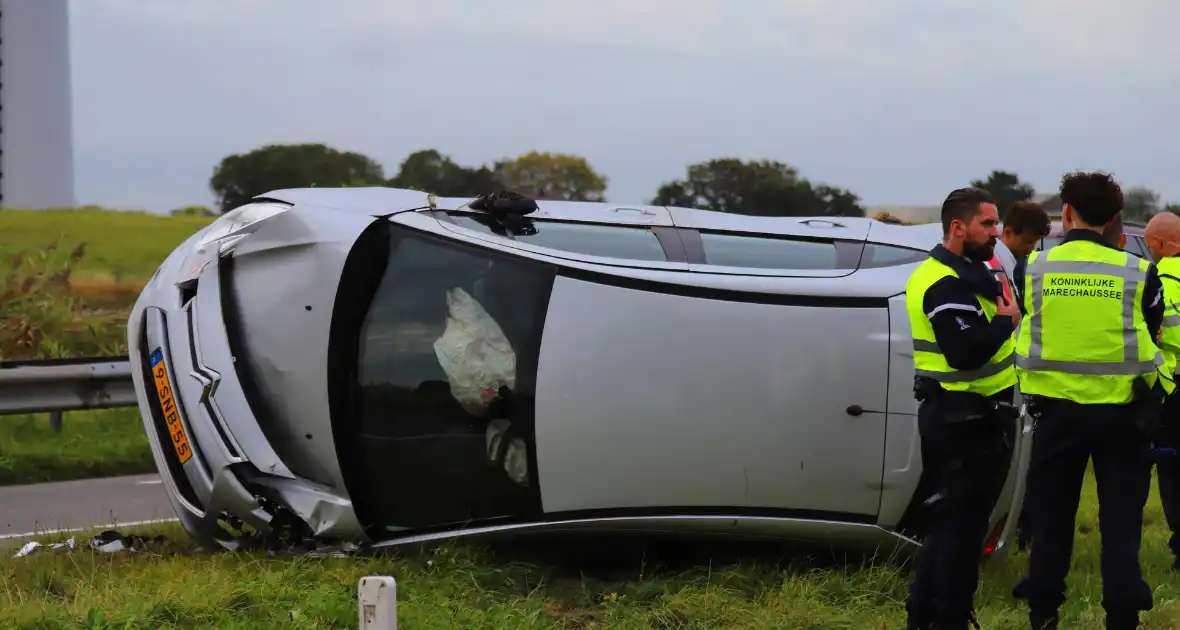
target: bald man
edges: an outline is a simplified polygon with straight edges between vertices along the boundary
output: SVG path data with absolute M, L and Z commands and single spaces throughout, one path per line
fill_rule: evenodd
M 1158 342 L 1165 359 L 1161 376 L 1174 378 L 1180 351 L 1180 217 L 1170 212 L 1162 212 L 1152 218 L 1145 229 L 1144 240 L 1156 261 L 1158 272 L 1163 285 L 1163 299 L 1165 303 L 1165 314 Z M 1169 546 L 1174 556 L 1173 569 L 1180 570 L 1180 457 L 1169 454 L 1164 450 L 1157 456 L 1156 471 L 1161 502 L 1171 533 Z M 1180 395 L 1173 391 L 1166 399 L 1160 424 L 1155 441 L 1157 449 L 1180 450 Z

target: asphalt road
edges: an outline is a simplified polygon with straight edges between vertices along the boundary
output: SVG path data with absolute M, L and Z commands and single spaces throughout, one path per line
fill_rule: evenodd
M 108 526 L 114 528 L 134 523 L 175 519 L 175 513 L 165 494 L 158 474 L 18 486 L 0 487 L 0 543 L 56 531 Z

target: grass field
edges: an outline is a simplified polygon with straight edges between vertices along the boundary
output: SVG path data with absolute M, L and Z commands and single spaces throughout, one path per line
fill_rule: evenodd
M 62 433 L 52 432 L 47 415 L 0 417 L 0 486 L 154 472 L 155 468 L 148 445 L 148 441 L 136 408 L 65 413 Z
M 120 354 L 125 351 L 125 317 L 140 289 L 164 259 L 183 240 L 209 222 L 209 218 L 160 216 L 151 214 L 93 209 L 28 211 L 0 210 L 0 259 L 9 262 L 0 269 L 0 359 Z
M 146 279 L 152 275 L 159 264 L 183 240 L 210 222 L 210 218 L 191 216 L 175 217 L 136 212 L 126 212 L 88 208 L 73 210 L 0 210 L 0 258 L 7 260 L 20 251 L 41 247 L 59 238 L 67 249 L 79 243 L 87 243 L 87 254 L 77 267 L 78 274 Z
M 245 553 L 193 554 L 186 546 L 184 533 L 174 526 L 149 530 L 167 535 L 173 541 L 137 555 L 106 555 L 85 550 L 21 559 L 0 556 L 0 628 L 144 628 L 173 627 L 262 628 L 356 628 L 355 584 L 363 575 L 388 574 L 398 579 L 399 627 L 415 630 L 460 628 L 809 629 L 858 628 L 877 630 L 902 628 L 909 569 L 899 561 L 849 562 L 825 552 L 808 557 L 776 546 L 662 545 L 645 547 L 633 541 L 497 545 L 492 547 L 450 543 L 412 549 L 379 559 L 285 559 Z M 1063 627 L 1083 630 L 1103 628 L 1096 508 L 1092 478 L 1084 494 Z M 1149 507 L 1143 560 L 1157 602 L 1141 627 L 1160 630 L 1180 626 L 1180 579 L 1169 574 L 1162 515 L 1154 495 Z M 1013 555 L 986 566 L 977 601 L 980 623 L 988 630 L 1027 628 L 1026 611 L 1008 595 L 1026 563 L 1024 555 Z

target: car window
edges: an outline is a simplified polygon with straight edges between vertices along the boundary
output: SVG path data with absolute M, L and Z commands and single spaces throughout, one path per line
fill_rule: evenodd
M 719 232 L 700 231 L 706 265 L 768 269 L 836 269 L 847 268 L 839 258 L 835 242 L 761 236 Z
M 867 243 L 864 248 L 859 267 L 864 268 L 873 268 L 904 265 L 925 260 L 930 255 L 928 251 L 874 243 Z
M 1149 258 L 1148 254 L 1145 250 L 1142 240 L 1138 236 L 1132 235 L 1127 235 L 1124 249 L 1130 253 L 1131 253 L 1142 258 Z
M 527 455 L 535 446 L 532 418 L 542 328 L 556 272 L 555 267 L 478 247 L 424 237 L 394 227 L 388 263 L 360 328 L 354 416 L 358 430 L 353 463 L 368 478 L 406 481 L 376 484 L 366 490 L 369 518 L 386 527 L 422 527 L 521 514 L 519 510 L 532 510 L 530 488 L 537 487 Z M 492 433 L 502 436 L 504 445 L 519 437 L 525 455 L 494 465 L 486 460 Z
M 656 234 L 645 227 L 638 227 L 557 221 L 544 221 L 534 220 L 532 224 L 536 230 L 535 234 L 513 235 L 512 239 L 524 243 L 586 255 L 649 261 L 666 261 L 667 257 Z M 466 215 L 451 215 L 451 219 L 464 228 L 491 234 L 495 234 L 488 219 Z

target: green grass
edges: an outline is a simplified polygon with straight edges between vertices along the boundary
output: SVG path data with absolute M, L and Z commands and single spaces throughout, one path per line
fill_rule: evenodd
M 164 258 L 184 240 L 210 222 L 212 218 L 191 216 L 172 217 L 141 212 L 129 212 L 87 208 L 72 210 L 0 210 L 0 257 L 7 259 L 22 251 L 40 248 L 60 238 L 66 250 L 81 242 L 87 243 L 87 255 L 77 266 L 78 273 L 95 273 L 147 278 L 151 276 Z
M 207 217 L 176 217 L 88 208 L 75 210 L 0 211 L 0 313 L 0 359 L 56 358 L 70 356 L 116 355 L 125 352 L 126 316 L 140 291 L 164 259 L 178 244 L 212 220 Z
M 52 431 L 47 414 L 27 416 L 0 416 L 0 486 L 155 472 L 155 468 L 144 429 L 136 408 L 70 412 L 65 414 L 60 435 Z
M 175 526 L 150 531 L 166 533 L 172 541 L 141 555 L 104 555 L 85 550 L 21 559 L 0 556 L 0 628 L 145 628 L 172 627 L 263 628 L 356 628 L 355 584 L 363 575 L 388 574 L 398 579 L 399 626 L 408 629 L 490 628 L 753 629 L 902 628 L 909 571 L 899 562 L 839 564 L 824 556 L 785 556 L 778 547 L 650 547 L 606 542 L 485 547 L 454 543 L 410 549 L 377 559 L 274 559 L 260 553 L 195 554 L 188 548 L 186 535 Z M 1082 630 L 1103 628 L 1094 484 L 1090 478 L 1079 515 L 1079 530 L 1062 627 Z M 1167 573 L 1166 531 L 1155 495 L 1149 503 L 1143 559 L 1150 584 L 1155 588 L 1156 608 L 1144 617 L 1144 629 L 1180 627 L 1180 579 Z M 1008 594 L 1026 564 L 1024 555 L 1011 555 L 985 567 L 977 603 L 982 627 L 992 630 L 1027 628 L 1026 610 Z

